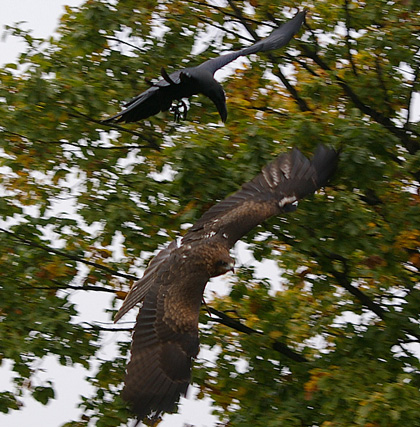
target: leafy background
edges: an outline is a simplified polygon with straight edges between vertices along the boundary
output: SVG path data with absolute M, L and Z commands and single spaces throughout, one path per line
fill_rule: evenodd
M 2 182 L 0 213 L 2 217 L 0 261 L 0 360 L 13 371 L 13 385 L 0 393 L 0 411 L 14 415 L 25 393 L 44 404 L 56 398 L 55 384 L 41 374 L 43 360 L 52 357 L 64 366 L 91 368 L 90 389 L 80 396 L 81 419 L 61 419 L 69 426 L 124 424 L 130 416 L 119 396 L 128 353 L 129 332 L 111 332 L 113 315 L 133 279 L 139 275 L 156 249 L 178 235 L 213 204 L 253 177 L 272 156 L 296 146 L 309 155 L 320 141 L 342 149 L 340 165 L 334 180 L 323 192 L 301 203 L 295 214 L 270 220 L 243 239 L 257 261 L 270 260 L 281 269 L 270 273 L 239 256 L 238 270 L 218 296 L 208 295 L 213 317 L 202 311 L 201 340 L 205 350 L 195 364 L 193 379 L 199 390 L 198 398 L 211 397 L 221 425 L 244 426 L 351 426 L 419 425 L 419 238 L 419 125 L 412 106 L 419 84 L 419 3 L 411 1 L 272 2 L 262 0 L 206 2 L 196 1 L 87 1 L 79 8 L 66 8 L 55 37 L 46 40 L 35 37 L 19 25 L 6 30 L 27 44 L 18 60 L 0 69 L 0 127 Z M 297 7 L 309 7 L 308 25 L 285 50 L 252 57 L 220 74 L 228 97 L 228 122 L 221 126 L 214 108 L 205 97 L 192 98 L 187 121 L 176 125 L 168 113 L 125 127 L 101 125 L 99 120 L 117 111 L 121 101 L 145 89 L 145 78 L 155 78 L 163 65 L 170 71 L 242 46 L 291 16 Z M 104 318 L 81 319 L 74 295 L 83 295 L 88 305 L 100 302 Z M 106 358 L 102 350 L 112 339 L 114 355 Z

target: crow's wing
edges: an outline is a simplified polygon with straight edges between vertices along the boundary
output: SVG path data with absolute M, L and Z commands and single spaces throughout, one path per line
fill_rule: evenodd
M 297 13 L 294 18 L 277 28 L 266 38 L 257 42 L 254 44 L 246 48 L 208 60 L 198 66 L 197 68 L 205 70 L 213 74 L 219 69 L 241 56 L 245 56 L 251 54 L 271 50 L 278 49 L 286 45 L 299 30 L 305 18 L 306 10 Z
M 335 169 L 338 156 L 335 150 L 319 144 L 311 162 L 297 148 L 293 149 L 290 153 L 282 154 L 264 168 L 261 173 L 251 181 L 243 185 L 240 190 L 212 207 L 191 227 L 183 239 L 183 244 L 210 237 L 224 241 L 228 247 L 232 247 L 234 243 L 263 221 L 274 215 L 291 210 L 293 203 L 314 192 L 325 184 Z
M 209 277 L 203 270 L 200 264 L 196 264 L 186 251 L 191 250 L 190 248 L 178 248 L 160 260 L 158 270 L 151 265 L 153 272 L 153 282 L 146 295 L 134 329 L 131 357 L 127 370 L 123 398 L 131 404 L 132 409 L 138 416 L 140 420 L 151 413 L 156 416 L 160 413 L 172 411 L 181 394 L 185 395 L 190 381 L 192 358 L 196 357 L 199 349 L 198 328 L 198 319 L 203 291 Z
M 196 67 L 199 70 L 204 70 L 209 73 L 213 75 L 216 71 L 239 57 L 244 55 L 242 50 L 236 51 L 231 53 L 225 54 L 215 58 L 208 60 L 201 64 Z
M 115 122 L 123 122 L 127 123 L 136 121 L 150 117 L 162 111 L 166 111 L 171 107 L 172 103 L 175 99 L 179 99 L 183 97 L 181 93 L 182 89 L 180 77 L 182 70 L 178 70 L 168 76 L 176 84 L 170 84 L 166 79 L 161 79 L 150 88 L 133 98 L 126 103 L 123 110 L 110 118 L 103 120 L 104 123 Z
M 247 48 L 242 49 L 242 55 L 248 55 L 253 53 L 269 51 L 281 48 L 282 47 L 289 43 L 293 36 L 298 32 L 304 21 L 307 11 L 306 10 L 297 13 L 292 19 L 273 31 L 268 37 L 257 42 L 251 46 Z

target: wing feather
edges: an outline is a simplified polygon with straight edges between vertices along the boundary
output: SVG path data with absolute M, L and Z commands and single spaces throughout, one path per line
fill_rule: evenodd
M 278 49 L 286 45 L 299 30 L 305 18 L 307 12 L 305 10 L 296 14 L 292 19 L 273 31 L 267 38 L 261 40 L 246 48 L 208 60 L 198 66 L 197 69 L 203 69 L 214 74 L 219 69 L 241 56 L 246 56 L 255 53 Z
M 282 25 L 278 28 L 273 31 L 268 37 L 257 42 L 251 46 L 242 50 L 242 55 L 247 55 L 259 52 L 263 52 L 278 49 L 288 44 L 292 38 L 299 30 L 304 22 L 307 11 L 306 10 L 297 13 L 293 18 Z
M 121 307 L 114 318 L 114 322 L 116 322 L 138 303 L 144 299 L 150 288 L 154 283 L 156 274 L 162 267 L 166 261 L 177 247 L 176 241 L 172 241 L 167 248 L 163 249 L 153 258 L 146 269 L 142 278 L 134 283 L 126 297 Z
M 122 397 L 130 403 L 132 409 L 141 419 L 150 414 L 157 415 L 162 412 L 171 412 L 181 395 L 185 395 L 190 381 L 192 360 L 198 353 L 199 348 L 198 329 L 198 317 L 203 289 L 209 278 L 194 263 L 183 257 L 183 248 L 174 247 L 165 249 L 165 255 L 158 254 L 158 261 L 153 260 L 145 273 L 149 278 L 152 270 L 152 283 L 147 292 L 134 329 L 130 361 L 127 367 L 127 373 Z
M 223 236 L 228 246 L 232 247 L 234 243 L 256 226 L 270 217 L 279 213 L 283 210 L 287 210 L 287 206 L 314 192 L 325 184 L 335 169 L 337 161 L 337 154 L 335 150 L 319 145 L 311 162 L 298 149 L 294 149 L 289 153 L 283 154 L 267 165 L 260 174 L 251 181 L 243 185 L 241 189 L 235 193 L 211 208 L 196 222 L 183 238 L 183 243 L 198 240 L 210 235 Z
M 159 81 L 145 91 L 136 96 L 124 104 L 124 109 L 115 115 L 103 121 L 104 123 L 115 122 L 122 122 L 129 123 L 144 119 L 159 113 L 159 112 L 168 110 L 174 100 L 179 98 L 179 91 L 182 90 L 180 77 L 182 70 L 178 70 L 168 76 L 175 84 L 170 83 L 164 79 L 159 80 Z

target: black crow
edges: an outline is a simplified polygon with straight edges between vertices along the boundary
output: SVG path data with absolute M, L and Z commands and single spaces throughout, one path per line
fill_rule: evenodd
M 241 56 L 277 49 L 286 45 L 299 30 L 304 20 L 307 11 L 298 12 L 292 19 L 276 29 L 267 37 L 246 48 L 208 60 L 198 66 L 186 68 L 174 72 L 168 75 L 163 67 L 161 70 L 162 80 L 152 84 L 150 88 L 132 99 L 124 105 L 125 109 L 113 116 L 103 121 L 104 123 L 115 122 L 133 122 L 147 118 L 160 112 L 169 110 L 175 100 L 179 101 L 183 107 L 184 119 L 186 115 L 186 106 L 181 100 L 200 93 L 211 99 L 215 105 L 224 123 L 227 117 L 227 111 L 224 91 L 222 85 L 214 79 L 214 73 L 219 69 Z M 179 119 L 181 115 L 179 105 L 174 107 L 175 119 Z

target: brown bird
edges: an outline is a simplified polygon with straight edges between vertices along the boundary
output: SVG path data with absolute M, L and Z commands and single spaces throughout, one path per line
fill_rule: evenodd
M 212 207 L 193 225 L 180 242 L 174 241 L 151 261 L 142 278 L 134 284 L 115 318 L 115 322 L 139 302 L 143 301 L 134 330 L 130 361 L 128 365 L 123 396 L 141 421 L 147 414 L 156 419 L 162 412 L 171 412 L 180 395 L 185 395 L 190 382 L 192 359 L 197 356 L 199 349 L 198 324 L 199 313 L 205 287 L 209 279 L 233 270 L 234 260 L 229 253 L 230 248 L 242 237 L 259 224 L 272 216 L 295 210 L 295 202 L 324 186 L 336 167 L 338 155 L 335 150 L 319 145 L 311 162 L 296 148 L 290 152 L 279 156 L 265 167 L 261 173 L 235 193 Z

